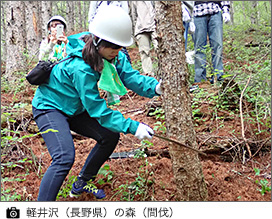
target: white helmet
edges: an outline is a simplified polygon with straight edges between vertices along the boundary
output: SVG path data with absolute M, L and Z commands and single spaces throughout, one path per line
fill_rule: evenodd
M 90 25 L 90 27 L 89 31 L 96 36 L 104 40 L 123 47 L 129 46 L 133 44 L 132 31 L 132 25 L 130 17 L 126 11 L 120 7 L 112 5 L 108 5 L 106 6 L 101 6 L 98 11 Z
M 57 15 L 52 17 L 51 17 L 47 24 L 47 30 L 48 28 L 49 30 L 50 24 L 52 21 L 56 21 L 56 20 L 61 22 L 64 26 L 64 28 L 65 30 L 67 25 L 65 19 L 61 16 Z

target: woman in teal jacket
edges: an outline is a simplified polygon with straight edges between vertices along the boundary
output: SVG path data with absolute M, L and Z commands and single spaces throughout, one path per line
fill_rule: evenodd
M 98 88 L 121 95 L 126 94 L 126 88 L 130 89 L 140 95 L 151 98 L 162 93 L 160 85 L 156 79 L 141 75 L 138 71 L 133 70 L 125 55 L 120 51 L 122 47 L 129 46 L 133 43 L 131 31 L 131 21 L 127 13 L 119 7 L 113 6 L 108 6 L 98 12 L 94 20 L 91 32 L 86 32 L 70 36 L 67 46 L 67 56 L 74 57 L 53 67 L 48 83 L 39 86 L 32 101 L 34 118 L 41 132 L 51 129 L 53 130 L 42 135 L 52 158 L 52 162 L 43 177 L 40 187 L 38 201 L 54 201 L 63 182 L 72 167 L 75 156 L 74 144 L 70 130 L 87 137 L 95 139 L 97 143 L 90 153 L 70 193 L 71 197 L 78 196 L 84 192 L 91 193 L 99 199 L 105 197 L 104 190 L 96 188 L 87 182 L 95 179 L 98 171 L 114 150 L 118 142 L 121 133 L 135 135 L 138 139 L 152 138 L 153 130 L 148 126 L 133 120 L 124 118 L 120 111 L 114 111 L 107 107 L 106 101 L 100 97 Z

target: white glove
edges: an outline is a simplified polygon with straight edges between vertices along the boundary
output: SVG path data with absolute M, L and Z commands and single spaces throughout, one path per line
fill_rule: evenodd
M 162 79 L 160 79 L 158 84 L 157 84 L 155 88 L 155 92 L 159 95 L 163 94 L 162 93 L 161 82 L 162 84 Z
M 222 14 L 223 20 L 226 24 L 227 23 L 230 21 L 230 13 L 229 12 L 225 12 Z
M 143 140 L 145 138 L 152 139 L 152 136 L 154 133 L 153 129 L 152 129 L 148 126 L 142 123 L 140 123 L 136 131 L 135 136 L 136 137 L 140 140 Z
M 195 28 L 196 30 L 194 22 L 192 20 L 189 24 L 189 34 L 194 34 L 195 32 Z

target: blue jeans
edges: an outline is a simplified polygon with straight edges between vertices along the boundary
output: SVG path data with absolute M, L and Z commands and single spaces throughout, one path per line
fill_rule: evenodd
M 119 140 L 120 135 L 119 133 L 115 133 L 101 126 L 96 119 L 90 117 L 87 111 L 74 117 L 69 117 L 58 110 L 53 109 L 47 110 L 38 110 L 33 107 L 33 115 L 41 133 L 49 129 L 57 130 L 59 132 L 49 132 L 42 135 L 52 159 L 51 164 L 45 173 L 41 182 L 39 192 L 38 201 L 54 201 L 65 178 L 68 174 L 74 162 L 75 156 L 75 149 L 70 129 L 81 135 L 95 139 L 97 142 L 94 148 L 91 150 L 79 175 L 80 175 L 83 180 L 88 181 L 95 178 L 99 169 L 112 153 L 114 150 Z
M 208 35 L 211 48 L 212 48 L 212 66 L 213 64 L 212 76 L 210 82 L 214 84 L 214 75 L 217 75 L 217 80 L 220 81 L 222 80 L 223 70 L 222 56 L 223 48 L 223 23 L 221 11 L 215 14 L 197 17 L 194 17 L 194 22 L 196 27 L 194 40 L 195 52 L 195 82 L 201 82 L 202 80 L 207 81 L 206 74 L 206 57 L 205 53 L 200 50 L 205 50 L 205 46 L 207 45 L 207 35 Z

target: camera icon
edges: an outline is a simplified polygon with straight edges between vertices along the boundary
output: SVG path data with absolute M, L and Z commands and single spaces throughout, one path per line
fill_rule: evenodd
M 20 210 L 15 207 L 10 207 L 12 208 L 7 208 L 6 213 L 6 218 L 20 218 Z

